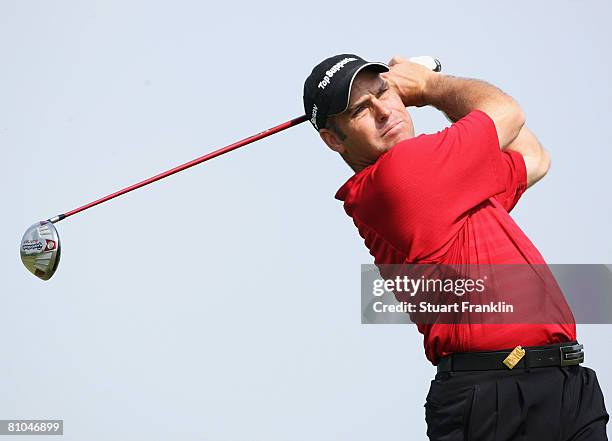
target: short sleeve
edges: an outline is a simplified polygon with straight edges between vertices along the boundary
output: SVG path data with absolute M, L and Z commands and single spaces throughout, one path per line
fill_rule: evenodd
M 488 199 L 498 195 L 509 205 L 512 195 L 503 196 L 508 182 L 519 178 L 507 170 L 508 163 L 502 156 L 495 126 L 490 117 L 481 111 L 475 110 L 439 133 L 423 135 L 400 142 L 380 158 L 371 179 L 376 191 L 371 193 L 363 205 L 363 212 L 356 214 L 367 218 L 370 225 L 376 225 L 379 232 L 403 249 L 412 248 L 418 243 L 423 253 L 416 253 L 419 257 L 451 240 L 456 234 L 467 214 Z
M 504 183 L 504 190 L 495 196 L 495 199 L 500 202 L 507 212 L 511 211 L 527 188 L 527 179 L 525 162 L 523 157 L 520 153 L 513 151 L 506 151 L 502 153 L 503 164 L 501 172 L 502 174 L 501 178 Z

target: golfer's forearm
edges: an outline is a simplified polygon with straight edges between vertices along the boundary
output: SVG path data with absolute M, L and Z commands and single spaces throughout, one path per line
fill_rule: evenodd
M 508 150 L 515 151 L 522 154 L 524 156 L 528 155 L 531 156 L 535 156 L 541 153 L 544 150 L 536 137 L 530 129 L 525 126 L 523 126 L 520 131 L 516 138 L 503 149 Z
M 424 98 L 426 103 L 435 107 L 446 114 L 452 121 L 457 121 L 473 110 L 478 109 L 488 114 L 495 123 L 501 148 L 505 148 L 518 134 L 524 124 L 525 118 L 522 110 L 516 101 L 511 97 L 492 85 L 480 80 L 460 78 L 437 74 L 429 77 L 424 93 Z

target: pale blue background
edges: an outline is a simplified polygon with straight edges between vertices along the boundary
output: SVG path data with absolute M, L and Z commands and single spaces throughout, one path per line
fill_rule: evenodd
M 553 167 L 546 179 L 526 193 L 513 215 L 550 263 L 611 263 L 611 118 L 610 7 L 608 2 L 517 2 L 497 6 L 491 2 L 281 2 L 21 1 L 0 0 L 0 145 L 3 169 L 0 178 L 3 207 L 0 233 L 0 334 L 3 340 L 0 367 L 0 418 L 64 418 L 66 440 L 400 440 L 425 438 L 423 402 L 434 370 L 424 359 L 421 337 L 413 326 L 366 326 L 360 324 L 360 265 L 372 261 L 352 223 L 333 196 L 351 170 L 319 140 L 311 126 L 305 124 L 57 224 L 65 248 L 58 274 L 45 284 L 25 271 L 18 257 L 18 242 L 29 224 L 70 209 L 224 145 L 302 114 L 302 83 L 314 64 L 332 54 L 348 51 L 386 62 L 393 54 L 438 56 L 448 73 L 487 79 L 515 96 L 525 108 L 529 124 L 552 155 Z M 611 326 L 579 326 L 579 336 L 612 408 Z M 423 109 L 413 113 L 418 133 L 440 129 L 446 122 L 435 110 Z

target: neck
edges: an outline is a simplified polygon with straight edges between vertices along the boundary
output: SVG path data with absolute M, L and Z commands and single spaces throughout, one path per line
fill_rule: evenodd
M 341 154 L 344 160 L 349 166 L 356 174 L 363 170 L 365 168 L 375 163 L 376 161 L 362 159 L 362 160 L 350 158 L 347 154 Z

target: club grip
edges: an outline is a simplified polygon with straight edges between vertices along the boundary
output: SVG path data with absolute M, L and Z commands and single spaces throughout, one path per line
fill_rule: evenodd
M 440 61 L 436 58 L 429 56 L 418 56 L 409 58 L 409 61 L 417 63 L 422 65 L 426 67 L 435 72 L 441 72 L 441 65 Z

